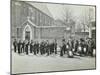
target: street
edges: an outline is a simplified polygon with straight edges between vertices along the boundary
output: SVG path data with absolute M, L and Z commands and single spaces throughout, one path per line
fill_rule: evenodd
M 22 73 L 37 72 L 43 72 L 52 71 L 56 71 L 71 70 L 86 69 L 94 69 L 95 67 L 95 57 L 82 57 L 76 56 L 73 58 L 68 58 L 67 55 L 65 55 L 62 57 L 61 57 L 58 55 L 52 55 L 48 56 L 44 55 L 43 56 L 39 55 L 36 56 L 32 54 L 27 55 L 23 54 L 19 55 L 16 53 L 12 52 L 12 72 L 13 74 L 18 73 Z

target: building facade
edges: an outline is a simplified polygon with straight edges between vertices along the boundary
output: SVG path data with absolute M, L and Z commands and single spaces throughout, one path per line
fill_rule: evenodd
M 51 39 L 49 40 L 54 39 L 58 39 L 58 43 L 60 38 L 61 40 L 63 36 L 64 38 L 69 39 L 71 36 L 75 38 L 76 39 L 78 39 L 82 37 L 83 39 L 84 35 L 87 37 L 90 35 L 87 33 L 81 33 L 75 32 L 75 22 L 73 21 L 70 22 L 72 23 L 67 23 L 67 25 L 62 22 L 63 21 L 58 20 L 54 20 L 48 9 L 46 7 L 43 9 L 46 9 L 46 12 L 43 11 L 45 10 L 38 8 L 39 7 L 35 5 L 37 4 L 30 2 L 32 3 L 30 3 L 26 1 L 18 1 L 12 0 L 11 7 L 11 39 L 14 40 L 12 39 L 25 40 L 39 40 L 44 39 L 42 40 L 46 39 L 44 40 L 48 39 L 47 40 Z
M 48 26 L 52 24 L 53 24 L 53 18 L 52 18 L 36 8 L 29 4 L 21 1 L 17 2 L 18 1 L 12 1 L 12 11 L 11 9 L 12 15 L 12 23 L 11 21 L 12 27 L 11 25 L 12 29 L 11 27 L 12 33 L 12 38 L 17 38 L 25 40 L 23 39 L 29 39 L 29 40 L 33 38 L 37 38 L 37 36 L 38 36 L 36 32 L 38 31 L 38 27 L 41 26 Z

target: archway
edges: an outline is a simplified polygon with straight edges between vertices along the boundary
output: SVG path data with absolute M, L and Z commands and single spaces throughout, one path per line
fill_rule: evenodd
M 30 26 L 30 25 L 27 24 L 24 28 L 23 33 L 23 40 L 32 40 L 32 30 Z

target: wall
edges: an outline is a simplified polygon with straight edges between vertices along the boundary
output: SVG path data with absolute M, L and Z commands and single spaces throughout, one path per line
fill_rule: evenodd
M 25 23 L 27 19 L 28 21 L 28 19 L 36 25 L 39 26 L 48 26 L 54 23 L 52 22 L 54 21 L 53 18 L 50 17 L 46 15 L 46 14 L 39 10 L 35 7 L 27 3 L 23 2 L 12 1 L 12 6 L 11 11 L 12 15 L 11 13 L 11 18 L 12 22 L 11 20 L 11 25 L 12 37 L 11 35 L 12 39 L 17 38 L 17 35 L 20 40 L 22 38 L 21 34 L 22 36 L 22 26 L 24 23 L 24 21 Z M 19 31 L 17 31 L 17 28 L 19 28 Z M 34 39 L 36 37 L 37 39 L 37 35 L 35 37 L 34 35 Z M 19 33 L 19 36 L 16 34 Z M 36 32 L 34 31 L 33 31 L 34 33 Z

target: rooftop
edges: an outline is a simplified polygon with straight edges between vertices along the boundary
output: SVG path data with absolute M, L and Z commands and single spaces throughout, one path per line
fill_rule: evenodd
M 48 8 L 47 9 L 47 5 L 44 3 L 37 3 L 28 1 L 25 3 L 27 3 L 38 9 L 47 15 L 53 18 L 53 17 Z

